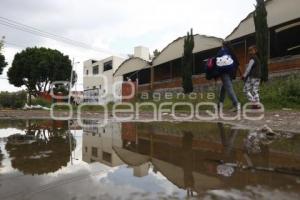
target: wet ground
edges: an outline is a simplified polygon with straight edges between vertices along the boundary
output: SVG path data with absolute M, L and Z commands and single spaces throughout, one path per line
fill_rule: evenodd
M 248 120 L 244 118 L 240 120 L 233 120 L 229 121 L 220 119 L 215 121 L 229 123 L 235 126 L 246 128 L 253 128 L 260 127 L 266 125 L 274 129 L 281 130 L 287 130 L 293 132 L 299 132 L 300 128 L 300 112 L 296 110 L 287 109 L 268 111 L 264 112 L 264 118 L 260 120 Z M 0 110 L 0 119 L 52 119 L 49 111 L 33 110 Z M 92 111 L 84 111 L 79 115 L 74 111 L 72 119 L 78 119 L 78 117 L 86 119 L 103 119 L 104 115 L 102 112 Z M 134 121 L 138 122 L 145 121 L 153 121 L 153 112 L 141 112 L 136 119 L 128 121 Z M 175 119 L 170 113 L 163 113 L 162 120 L 165 121 L 180 121 Z M 54 115 L 58 117 L 66 117 L 70 114 L 66 111 L 56 111 Z M 231 117 L 235 115 L 235 113 L 229 112 L 225 112 L 225 116 Z M 111 116 L 111 112 L 108 116 L 110 121 L 117 121 Z M 128 113 L 121 113 L 123 114 L 118 114 L 118 116 L 128 117 Z M 183 113 L 178 115 L 188 116 L 190 113 Z M 192 119 L 189 121 L 198 122 L 200 121 L 196 119 Z M 202 113 L 204 116 L 206 114 Z
M 85 121 L 86 126 L 82 128 L 66 121 L 34 120 L 0 120 L 0 199 L 35 199 L 39 200 L 46 199 L 151 199 L 246 199 L 300 199 L 300 135 L 286 132 L 277 132 L 276 137 L 271 135 L 264 137 L 253 130 L 236 129 L 221 123 L 166 122 L 146 123 L 111 123 L 101 128 L 96 121 Z

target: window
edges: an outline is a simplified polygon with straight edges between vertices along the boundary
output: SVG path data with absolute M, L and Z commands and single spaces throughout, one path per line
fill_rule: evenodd
M 110 153 L 104 152 L 103 151 L 102 156 L 104 161 L 111 163 L 112 159 L 112 155 Z
M 85 147 L 85 152 L 89 151 L 88 150 L 88 147 L 86 145 Z
M 103 71 L 107 71 L 112 69 L 113 64 L 112 61 L 107 61 L 109 62 L 105 62 L 103 65 Z
M 98 149 L 96 147 L 92 147 L 92 156 L 94 157 L 98 157 Z
M 300 22 L 288 25 L 279 28 L 275 30 L 271 30 L 270 33 L 270 56 L 271 58 L 287 56 L 298 55 L 300 54 L 300 36 L 299 38 L 300 30 Z
M 86 70 L 86 75 L 90 74 L 89 73 L 89 70 Z
M 99 74 L 99 66 L 97 65 L 95 66 L 93 66 L 93 75 Z
M 99 89 L 101 89 L 101 85 L 99 85 Z
M 139 71 L 138 74 L 138 81 L 139 85 L 146 84 L 150 83 L 151 79 L 151 72 L 149 67 L 148 69 L 144 69 Z
M 168 63 L 165 63 L 155 67 L 154 70 L 155 77 L 155 81 L 161 81 L 168 80 L 172 78 L 171 75 L 171 67 L 170 62 L 166 62 Z
M 172 78 L 176 78 L 181 77 L 182 73 L 182 61 L 181 59 L 177 59 L 177 60 L 172 61 Z

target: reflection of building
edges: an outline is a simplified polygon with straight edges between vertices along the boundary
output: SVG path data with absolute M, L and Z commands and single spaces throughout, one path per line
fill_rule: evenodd
M 221 125 L 211 125 L 207 126 L 194 123 L 179 124 L 163 123 L 143 124 L 123 123 L 122 128 L 122 133 L 123 147 L 113 147 L 118 156 L 128 165 L 133 168 L 135 176 L 146 176 L 150 163 L 153 167 L 154 172 L 158 171 L 178 187 L 183 188 L 190 192 L 194 191 L 198 193 L 204 192 L 209 189 L 232 188 L 242 188 L 247 185 L 266 185 L 276 188 L 282 185 L 283 182 L 293 184 L 295 180 L 286 174 L 296 173 L 300 168 L 300 158 L 299 154 L 285 150 L 281 150 L 274 146 L 264 148 L 262 154 L 252 155 L 246 155 L 243 146 L 243 141 L 246 134 L 240 131 L 232 130 Z M 229 179 L 218 174 L 217 167 L 224 163 L 231 163 L 236 170 Z M 250 170 L 239 168 L 239 166 L 250 166 L 256 169 L 255 173 Z M 276 173 L 277 170 L 283 173 Z
M 99 162 L 112 167 L 119 166 L 123 163 L 116 154 L 113 150 L 113 145 L 118 147 L 122 147 L 121 132 L 121 125 L 118 123 L 113 123 L 106 126 L 102 128 L 98 127 L 90 128 L 85 128 L 84 131 L 83 138 L 82 151 L 83 161 L 90 163 L 95 162 Z

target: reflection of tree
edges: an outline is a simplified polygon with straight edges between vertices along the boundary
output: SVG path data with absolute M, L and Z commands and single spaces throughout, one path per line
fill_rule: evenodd
M 70 159 L 70 143 L 69 136 L 67 128 L 67 121 L 58 127 L 55 126 L 55 124 L 47 122 L 47 124 L 37 123 L 30 124 L 29 122 L 29 126 L 26 130 L 26 135 L 20 135 L 16 134 L 8 137 L 8 141 L 6 145 L 6 149 L 8 152 L 12 163 L 12 167 L 17 169 L 21 171 L 26 174 L 42 174 L 47 173 L 54 172 L 61 168 L 62 166 L 66 166 Z M 72 150 L 74 150 L 76 145 L 76 140 L 72 136 L 71 140 L 72 146 Z
M 192 196 L 192 188 L 194 188 L 194 178 L 192 173 L 193 171 L 193 151 L 192 146 L 193 140 L 193 136 L 192 132 L 183 132 L 184 136 L 182 141 L 182 145 L 183 159 L 182 165 L 184 173 L 184 183 L 186 190 L 187 188 L 188 196 Z

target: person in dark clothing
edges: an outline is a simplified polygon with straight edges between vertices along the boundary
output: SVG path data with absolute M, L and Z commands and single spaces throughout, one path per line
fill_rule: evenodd
M 222 85 L 219 97 L 219 108 L 223 110 L 223 106 L 225 98 L 226 93 L 227 93 L 232 102 L 233 106 L 234 107 L 230 110 L 235 112 L 241 109 L 241 107 L 234 90 L 233 87 L 232 80 L 236 79 L 236 74 L 239 69 L 239 62 L 229 42 L 223 42 L 222 48 L 218 51 L 217 57 L 225 54 L 231 56 L 231 57 L 233 61 L 233 68 L 229 71 L 223 72 L 220 74 L 221 82 L 222 80 Z

